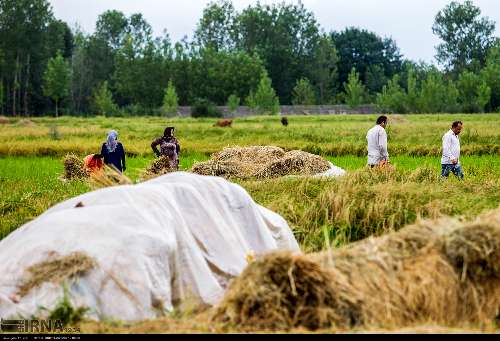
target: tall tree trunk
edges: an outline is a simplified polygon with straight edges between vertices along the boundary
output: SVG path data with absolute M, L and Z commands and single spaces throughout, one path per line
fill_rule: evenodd
M 58 100 L 55 101 L 56 109 L 56 117 L 58 117 Z
M 28 116 L 28 94 L 29 88 L 30 68 L 30 54 L 28 54 L 27 61 L 26 73 L 25 77 L 24 96 L 24 116 Z

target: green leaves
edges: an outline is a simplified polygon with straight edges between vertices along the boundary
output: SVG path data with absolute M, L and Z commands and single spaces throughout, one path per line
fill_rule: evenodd
M 355 68 L 353 68 L 350 73 L 348 78 L 348 82 L 344 84 L 345 94 L 345 98 L 346 104 L 348 104 L 351 108 L 355 108 L 362 104 L 365 96 L 365 87 L 361 82 L 359 78 L 359 73 L 357 73 Z
M 295 105 L 314 105 L 316 102 L 315 94 L 311 84 L 307 78 L 303 78 L 298 80 L 295 87 L 293 91 L 293 96 L 292 103 Z
M 106 116 L 110 116 L 114 114 L 118 111 L 118 107 L 116 105 L 113 100 L 112 94 L 108 87 L 108 82 L 106 81 L 94 92 L 94 104 L 96 113 Z
M 58 52 L 56 57 L 49 60 L 44 76 L 44 85 L 43 89 L 44 95 L 51 98 L 55 101 L 56 105 L 56 116 L 58 116 L 58 104 L 60 100 L 66 97 L 69 93 L 69 87 L 71 76 L 71 72 L 69 64 L 63 58 L 60 52 Z
M 168 115 L 172 115 L 177 113 L 178 107 L 178 98 L 175 87 L 174 86 L 171 80 L 170 80 L 166 89 L 163 101 L 163 108 L 164 112 Z
M 453 1 L 437 14 L 433 28 L 433 32 L 444 41 L 437 48 L 437 60 L 449 70 L 457 74 L 465 70 L 472 70 L 477 67 L 477 61 L 480 66 L 484 65 L 485 60 L 488 50 L 494 42 L 495 23 L 484 17 L 480 17 L 481 11 L 479 7 L 474 6 L 473 1 L 467 0 L 463 4 L 457 1 Z
M 251 106 L 253 106 L 259 114 L 269 114 L 274 115 L 279 113 L 280 107 L 280 103 L 275 91 L 272 86 L 271 81 L 267 73 L 263 73 L 258 87 L 256 92 L 254 96 L 250 100 Z

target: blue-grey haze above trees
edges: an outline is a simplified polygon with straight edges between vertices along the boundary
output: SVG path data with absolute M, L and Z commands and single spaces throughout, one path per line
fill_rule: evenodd
M 340 31 L 325 32 L 311 11 L 301 3 L 254 4 L 237 11 L 230 0 L 218 0 L 207 5 L 192 35 L 179 41 L 172 41 L 167 32 L 160 36 L 154 36 L 152 27 L 141 13 L 128 15 L 116 10 L 105 11 L 97 19 L 95 32 L 89 34 L 70 28 L 68 24 L 55 18 L 48 0 L 0 0 L 0 115 L 38 115 L 60 113 L 67 115 L 103 114 L 112 115 L 145 115 L 170 113 L 179 105 L 192 105 L 203 102 L 212 105 L 225 105 L 230 102 L 251 105 L 259 113 L 276 113 L 278 104 L 330 104 L 345 103 L 352 107 L 371 102 L 385 112 L 472 112 L 497 111 L 500 107 L 500 43 L 494 32 L 496 23 L 470 1 L 452 1 L 435 15 L 432 31 L 441 40 L 436 49 L 437 66 L 403 58 L 395 40 L 358 27 L 349 27 Z

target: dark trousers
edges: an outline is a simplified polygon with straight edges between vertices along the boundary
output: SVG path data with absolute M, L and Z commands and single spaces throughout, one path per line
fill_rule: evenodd
M 448 178 L 450 173 L 451 172 L 460 179 L 463 180 L 464 178 L 464 174 L 463 172 L 460 164 L 455 164 L 457 165 L 451 164 L 443 164 L 442 167 L 442 171 L 441 176 L 445 178 Z

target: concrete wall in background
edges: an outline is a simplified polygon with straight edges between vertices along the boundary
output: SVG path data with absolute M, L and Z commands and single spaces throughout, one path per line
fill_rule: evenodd
M 359 108 L 352 109 L 348 106 L 344 105 L 326 105 L 324 106 L 282 106 L 280 111 L 282 116 L 291 115 L 332 115 L 355 114 L 374 114 L 379 113 L 374 105 L 364 105 L 357 107 Z M 234 118 L 255 115 L 249 107 L 243 106 L 239 107 L 236 113 L 229 112 L 229 108 L 226 106 L 219 106 L 218 108 L 223 114 L 224 118 Z M 191 115 L 191 106 L 179 107 L 178 112 L 179 116 L 188 117 Z

